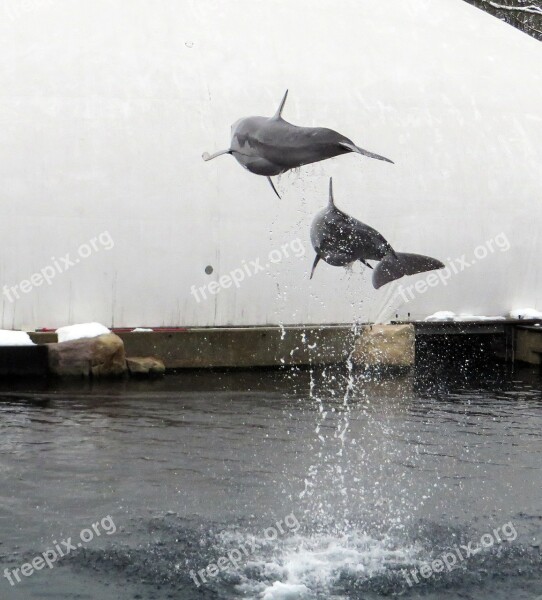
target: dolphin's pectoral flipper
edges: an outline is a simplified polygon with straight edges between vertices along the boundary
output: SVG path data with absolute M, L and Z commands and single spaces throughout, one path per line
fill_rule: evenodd
M 267 178 L 273 190 L 279 199 L 281 199 L 281 197 L 275 187 L 272 180 L 271 181 L 271 177 L 267 176 Z
M 281 114 L 285 104 L 288 95 L 288 91 L 287 89 L 282 99 L 278 109 L 274 116 L 273 115 L 273 119 L 281 119 Z
M 398 252 L 395 255 L 391 253 L 385 256 L 377 266 L 373 273 L 373 286 L 377 289 L 390 282 L 400 278 L 406 275 L 412 275 L 433 270 L 445 268 L 445 266 L 442 262 L 431 257 L 416 254 L 402 253 Z
M 312 279 L 315 269 L 317 265 L 320 260 L 320 256 L 317 254 L 314 261 L 309 279 Z
M 353 144 L 346 142 L 339 142 L 340 146 L 352 152 L 358 153 L 365 156 L 375 159 L 382 160 L 394 164 L 393 161 L 380 155 L 367 151 Z
M 370 269 L 373 269 L 373 266 L 368 263 L 363 259 L 360 259 L 360 263 L 361 262 L 367 267 Z
M 233 151 L 230 149 L 225 150 L 219 151 L 211 155 L 205 151 L 202 155 L 202 157 L 204 161 L 208 161 L 225 154 L 229 154 Z

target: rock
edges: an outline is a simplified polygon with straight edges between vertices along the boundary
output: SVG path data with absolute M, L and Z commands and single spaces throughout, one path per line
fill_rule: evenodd
M 381 325 L 365 326 L 356 342 L 352 358 L 354 364 L 370 367 L 410 367 L 414 365 L 415 357 L 415 332 L 413 324 L 404 324 L 400 325 Z
M 86 338 L 53 344 L 49 344 L 49 368 L 51 373 L 61 376 L 107 377 L 112 376 L 122 376 L 126 371 L 126 361 L 123 341 L 116 334 L 108 333 L 91 338 Z
M 155 357 L 130 357 L 126 359 L 126 364 L 131 375 L 161 375 L 165 373 L 165 365 L 161 360 Z

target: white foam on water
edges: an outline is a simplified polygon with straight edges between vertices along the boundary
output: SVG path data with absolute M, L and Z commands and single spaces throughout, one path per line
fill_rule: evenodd
M 396 570 L 409 567 L 418 562 L 416 558 L 422 548 L 416 546 L 402 547 L 393 542 L 391 538 L 375 539 L 362 533 L 355 532 L 335 535 L 327 534 L 319 534 L 308 537 L 293 535 L 272 545 L 272 553 L 268 556 L 263 553 L 256 552 L 254 556 L 236 571 L 241 580 L 235 589 L 242 597 L 263 600 L 302 600 L 324 594 L 328 598 L 344 598 L 333 589 L 345 578 L 354 578 L 358 580 L 367 580 L 375 576 L 384 574 L 389 570 Z M 268 541 L 260 540 L 262 546 L 266 545 L 270 549 Z
M 262 600 L 296 600 L 300 598 L 306 597 L 309 592 L 308 588 L 304 585 L 300 585 L 284 584 L 280 582 L 275 582 L 271 587 L 263 593 Z

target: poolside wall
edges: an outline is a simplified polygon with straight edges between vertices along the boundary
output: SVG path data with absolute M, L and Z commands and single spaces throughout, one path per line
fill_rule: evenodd
M 218 0 L 92 0 L 4 0 L 1 7 L 0 110 L 3 143 L 0 147 L 0 233 L 3 242 L 0 260 L 0 283 L 9 287 L 1 297 L 1 327 L 31 329 L 98 320 L 108 326 L 235 326 L 350 323 L 420 318 L 441 309 L 489 315 L 505 314 L 513 307 L 542 305 L 542 242 L 535 225 L 542 222 L 542 115 L 541 43 L 460 0 L 315 0 L 310 3 L 286 0 L 222 2 Z M 228 147 L 230 125 L 243 115 L 273 115 L 286 88 L 291 89 L 283 116 L 294 124 L 331 126 L 364 147 L 394 159 L 394 166 L 352 154 L 302 168 L 277 180 L 283 199 L 278 201 L 265 179 L 247 173 L 228 155 L 205 164 L 200 154 Z M 434 286 L 414 277 L 374 291 L 368 271 L 356 264 L 352 273 L 322 264 L 309 281 L 313 257 L 308 230 L 315 212 L 326 204 L 328 177 L 334 178 L 337 205 L 382 232 L 397 250 L 430 254 L 446 262 L 466 256 L 469 266 Z M 242 282 L 210 292 L 208 285 L 258 259 L 265 271 L 247 274 Z M 31 283 L 33 274 L 53 271 L 51 282 Z M 305 253 L 292 249 L 298 239 Z

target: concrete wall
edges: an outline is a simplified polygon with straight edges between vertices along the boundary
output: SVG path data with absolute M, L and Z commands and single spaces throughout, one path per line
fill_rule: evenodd
M 428 314 L 440 309 L 498 315 L 515 306 L 542 306 L 542 245 L 535 228 L 542 220 L 542 149 L 542 46 L 536 41 L 459 0 L 312 0 L 235 0 L 92 0 L 4 0 L 0 8 L 0 121 L 2 136 L 0 147 L 0 282 L 19 291 L 2 295 L 1 327 L 54 327 L 93 319 L 108 325 L 238 325 L 290 323 L 343 323 Z M 320 264 L 312 282 L 308 278 L 313 258 L 308 235 L 312 215 L 325 204 L 328 176 L 334 176 L 337 205 L 380 230 L 398 250 L 428 253 L 444 260 L 467 256 L 472 263 L 474 248 L 504 233 L 511 249 L 497 249 L 462 272 L 406 302 L 392 285 L 374 292 L 367 272 L 357 265 L 351 273 Z M 395 166 L 350 155 L 306 167 L 282 177 L 277 185 L 284 198 L 279 202 L 264 179 L 248 174 L 229 155 L 204 164 L 200 154 L 228 147 L 230 125 L 241 116 L 273 113 L 286 87 L 291 90 L 283 117 L 297 124 L 330 126 L 364 147 L 394 159 Z M 259 258 L 270 268 L 198 303 L 190 291 Z M 268 254 L 299 238 L 307 250 L 305 257 L 289 256 L 272 265 Z M 55 272 L 51 285 L 20 284 L 47 267 Z M 84 243 L 92 250 L 87 257 L 77 253 Z
M 519 327 L 516 329 L 515 342 L 515 360 L 521 362 L 532 364 L 541 364 L 542 352 L 542 330 L 538 327 Z

